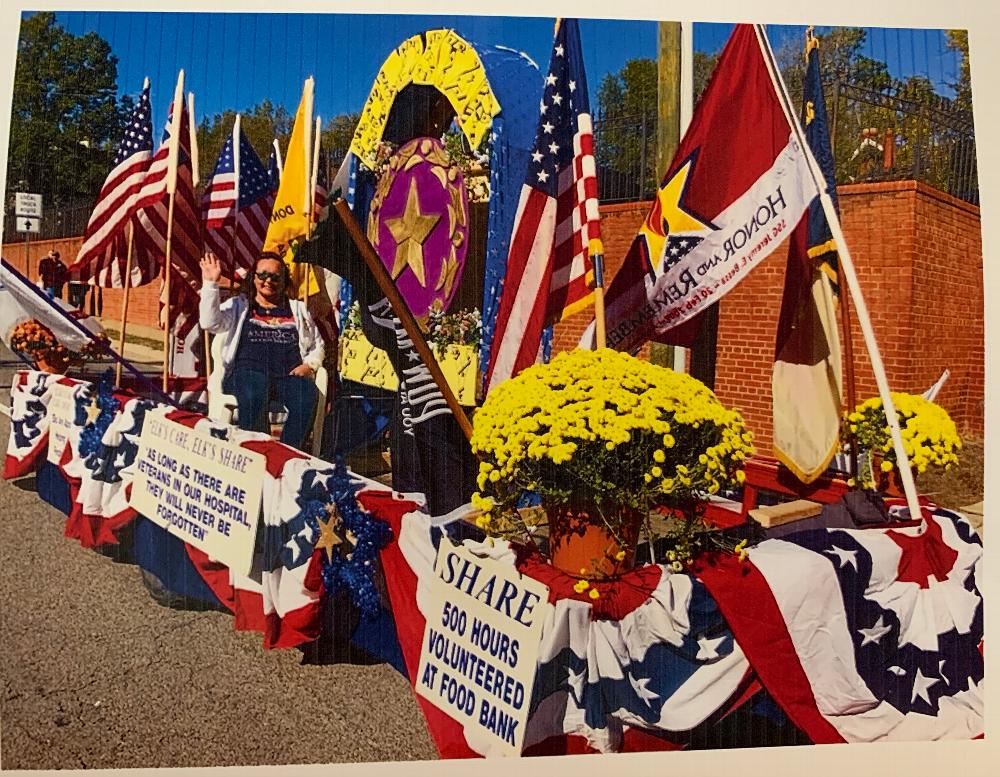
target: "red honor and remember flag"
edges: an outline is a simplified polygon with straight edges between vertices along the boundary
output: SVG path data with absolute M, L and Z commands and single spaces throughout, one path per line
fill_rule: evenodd
M 807 151 L 798 140 L 780 99 L 776 78 L 768 64 L 769 52 L 762 33 L 749 24 L 736 26 L 660 186 L 655 201 L 606 295 L 607 346 L 632 352 L 649 339 L 684 343 L 691 327 L 681 327 L 727 293 L 790 234 L 818 192 L 809 167 Z

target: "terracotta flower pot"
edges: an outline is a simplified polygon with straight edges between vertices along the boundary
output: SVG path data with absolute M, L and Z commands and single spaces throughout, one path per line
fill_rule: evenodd
M 585 579 L 605 579 L 620 576 L 634 567 L 635 549 L 643 516 L 636 511 L 623 522 L 620 537 L 624 547 L 619 543 L 594 510 L 590 509 L 561 506 L 546 509 L 549 531 L 549 559 L 552 566 L 569 575 Z M 616 557 L 623 551 L 625 556 L 620 560 Z
M 35 365 L 37 370 L 53 374 L 64 374 L 68 365 L 68 359 L 47 353 L 43 353 L 35 357 Z
M 896 498 L 901 498 L 905 496 L 905 493 L 901 476 L 898 468 L 894 463 L 891 470 L 887 472 L 882 471 L 881 466 L 883 458 L 877 455 L 872 457 L 872 465 L 873 478 L 877 490 L 886 496 Z M 913 472 L 914 482 L 916 479 L 916 472 Z

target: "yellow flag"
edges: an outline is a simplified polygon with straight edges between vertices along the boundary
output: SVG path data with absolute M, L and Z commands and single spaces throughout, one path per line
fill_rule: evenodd
M 310 77 L 305 82 L 283 166 L 279 185 L 263 249 L 265 251 L 279 251 L 287 249 L 284 257 L 292 275 L 293 287 L 288 290 L 289 296 L 300 297 L 317 293 L 320 288 L 310 266 L 293 262 L 294 245 L 308 238 L 310 232 L 313 190 L 312 181 L 312 117 L 314 80 Z

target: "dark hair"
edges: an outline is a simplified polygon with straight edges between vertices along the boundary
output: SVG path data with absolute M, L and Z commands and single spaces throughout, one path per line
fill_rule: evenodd
M 275 252 L 267 251 L 260 254 L 254 262 L 252 267 L 244 278 L 240 288 L 240 293 L 247 298 L 248 302 L 253 303 L 256 297 L 256 288 L 254 284 L 254 277 L 258 264 L 264 260 L 270 260 L 280 262 L 282 269 L 282 273 L 284 282 L 282 292 L 284 297 L 287 299 L 288 291 L 292 283 L 291 275 L 287 264 L 285 263 L 281 254 Z
M 60 258 L 60 252 L 57 250 L 52 250 L 51 253 L 52 257 L 58 259 Z

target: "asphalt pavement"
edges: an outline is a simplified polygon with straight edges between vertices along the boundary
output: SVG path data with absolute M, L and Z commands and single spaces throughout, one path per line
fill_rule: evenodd
M 299 650 L 263 650 L 260 634 L 234 632 L 232 616 L 221 612 L 171 610 L 155 604 L 143 586 L 137 566 L 118 563 L 62 536 L 65 517 L 38 498 L 32 477 L 0 482 L 0 670 L 4 685 L 0 707 L 0 769 L 184 767 L 424 760 L 437 758 L 422 715 L 405 678 L 387 665 L 303 665 Z M 7 405 L 13 363 L 0 363 L 0 401 Z M 0 415 L 0 445 L 5 451 L 10 423 Z

